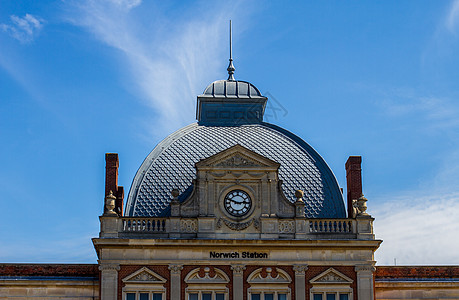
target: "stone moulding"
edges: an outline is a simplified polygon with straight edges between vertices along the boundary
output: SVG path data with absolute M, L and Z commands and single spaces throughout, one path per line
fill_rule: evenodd
M 259 227 L 259 222 L 257 219 L 253 218 L 250 220 L 246 222 L 240 223 L 233 222 L 229 220 L 222 218 L 221 217 L 217 223 L 217 228 L 221 228 L 221 222 L 222 222 L 228 227 L 233 230 L 239 231 L 243 230 L 247 228 L 251 225 L 254 224 L 255 228 L 258 229 Z

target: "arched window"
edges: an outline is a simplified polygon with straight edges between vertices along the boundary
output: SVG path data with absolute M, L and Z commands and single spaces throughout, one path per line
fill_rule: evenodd
M 248 299 L 253 300 L 290 300 L 291 296 L 291 293 L 289 285 L 292 281 L 289 275 L 283 270 L 279 268 L 275 268 L 275 272 L 273 272 L 273 269 L 268 267 L 269 268 L 260 268 L 256 270 L 250 274 L 247 280 L 250 285 L 248 292 Z M 263 269 L 266 272 L 263 274 Z
M 214 275 L 210 277 L 211 269 L 208 267 L 204 267 L 204 276 L 200 277 L 200 268 L 197 268 L 189 272 L 185 278 L 185 280 L 187 287 L 185 290 L 187 300 L 229 300 L 227 285 L 230 281 L 228 276 L 221 270 L 217 268 L 213 268 L 214 270 Z

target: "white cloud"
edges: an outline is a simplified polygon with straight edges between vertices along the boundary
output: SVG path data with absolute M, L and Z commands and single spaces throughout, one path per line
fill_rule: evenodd
M 427 195 L 419 191 L 389 199 L 376 199 L 372 208 L 369 200 L 369 210 L 375 218 L 375 229 L 376 237 L 383 240 L 381 247 L 376 253 L 376 259 L 379 265 L 393 265 L 396 258 L 397 265 L 410 265 L 459 264 L 459 241 L 458 237 L 459 229 L 459 191 L 446 194 L 434 193 Z
M 147 104 L 157 112 L 158 119 L 153 122 L 156 126 L 152 129 L 154 134 L 162 135 L 194 120 L 196 95 L 200 94 L 207 84 L 221 76 L 216 75 L 226 69 L 226 61 L 221 58 L 227 50 L 228 12 L 235 9 L 233 4 L 213 10 L 211 14 L 205 13 L 209 10 L 196 10 L 194 14 L 181 15 L 179 19 L 167 17 L 158 9 L 149 7 L 149 20 L 142 20 L 141 16 L 135 15 L 134 11 L 141 12 L 140 7 L 131 11 L 132 6 L 140 5 L 140 1 L 125 1 L 113 0 L 102 2 L 90 1 L 82 2 L 73 2 L 72 14 L 69 19 L 73 24 L 83 27 L 94 34 L 96 38 L 113 48 L 118 50 L 123 54 L 120 69 L 134 86 L 134 92 L 140 92 Z
M 445 20 L 445 25 L 448 30 L 452 33 L 455 33 L 457 25 L 458 25 L 459 17 L 459 0 L 454 0 L 452 3 Z
M 42 18 L 34 16 L 30 14 L 26 14 L 23 18 L 13 15 L 10 17 L 11 21 L 11 25 L 5 24 L 0 24 L 0 28 L 4 31 L 9 33 L 12 37 L 16 39 L 22 43 L 28 43 L 34 40 L 34 39 L 38 34 L 43 27 L 44 21 Z

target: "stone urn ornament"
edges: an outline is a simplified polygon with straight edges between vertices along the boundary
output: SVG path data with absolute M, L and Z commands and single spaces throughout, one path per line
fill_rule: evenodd
M 110 191 L 110 192 L 105 198 L 105 206 L 106 210 L 104 214 L 105 215 L 112 215 L 110 216 L 117 215 L 117 214 L 114 210 L 116 197 L 114 196 L 112 191 Z
M 358 215 L 361 216 L 370 216 L 368 215 L 370 214 L 366 213 L 367 207 L 366 202 L 368 201 L 364 196 L 363 194 L 358 198 L 357 203 L 357 207 L 359 212 Z

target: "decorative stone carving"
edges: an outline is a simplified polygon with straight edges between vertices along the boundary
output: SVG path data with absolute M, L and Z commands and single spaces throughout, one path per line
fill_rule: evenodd
M 114 210 L 115 206 L 115 202 L 116 198 L 113 194 L 114 193 L 110 190 L 109 194 L 105 197 L 105 209 L 106 207 L 104 214 L 106 216 L 117 216 L 117 214 Z
M 358 272 L 372 272 L 372 273 L 376 271 L 376 268 L 372 265 L 356 265 L 355 267 L 355 271 Z
M 328 274 L 315 281 L 318 282 L 328 282 L 326 283 L 335 282 L 347 282 L 342 278 L 340 277 L 335 274 L 331 273 Z
M 243 230 L 247 228 L 253 223 L 254 223 L 256 229 L 257 227 L 257 230 L 259 226 L 259 222 L 254 218 L 248 221 L 243 223 L 239 223 L 233 222 L 229 220 L 222 218 L 221 217 L 217 223 L 217 228 L 219 228 L 222 226 L 221 225 L 220 221 L 222 220 L 224 224 L 230 228 L 230 229 L 238 231 Z
M 195 219 L 182 219 L 180 223 L 180 232 L 185 233 L 196 233 L 197 231 L 198 226 L 197 225 L 197 220 Z
M 212 278 L 210 275 L 210 268 L 205 266 L 204 271 L 205 274 L 202 278 L 199 273 L 200 269 L 198 268 L 191 271 L 185 278 L 185 282 L 189 284 L 196 283 L 202 284 L 203 283 L 226 283 L 230 282 L 228 277 L 224 272 L 217 268 L 214 268 L 215 274 Z
M 252 284 L 263 283 L 289 283 L 292 281 L 289 275 L 284 271 L 282 269 L 276 268 L 277 276 L 273 277 L 272 273 L 273 269 L 268 267 L 264 270 L 266 270 L 267 276 L 265 277 L 262 276 L 262 272 L 263 268 L 260 268 L 251 273 L 248 277 L 247 281 Z
M 366 213 L 367 207 L 366 203 L 368 200 L 364 197 L 363 193 L 357 200 L 357 207 L 359 212 L 358 215 L 361 216 L 370 216 L 368 215 L 370 214 Z
M 304 276 L 306 271 L 308 268 L 308 266 L 306 265 L 294 265 L 293 268 L 294 272 L 295 270 L 295 275 L 302 275 Z
M 295 222 L 292 220 L 279 220 L 279 226 L 278 224 L 279 232 L 280 233 L 295 233 Z
M 183 269 L 183 265 L 169 265 L 168 269 L 170 270 L 172 274 L 180 274 L 182 269 Z
M 260 164 L 247 157 L 245 157 L 239 154 L 235 154 L 235 155 L 229 158 L 215 164 L 214 166 L 217 167 L 257 167 L 261 166 Z
M 120 270 L 120 266 L 119 264 L 109 263 L 103 263 L 99 265 L 99 270 L 102 271 L 118 271 Z
M 234 275 L 241 275 L 242 277 L 244 270 L 247 268 L 243 265 L 232 265 L 231 267 L 231 271 L 232 270 Z
M 353 282 L 353 280 L 347 276 L 338 271 L 333 268 L 329 268 L 329 269 L 322 273 L 316 276 L 310 280 L 310 283 L 315 284 L 313 283 L 317 283 L 324 284 L 322 283 L 333 284 L 349 284 Z
M 162 283 L 166 282 L 166 279 L 157 274 L 151 270 L 145 267 L 144 267 L 125 277 L 125 278 L 121 280 L 126 283 Z

